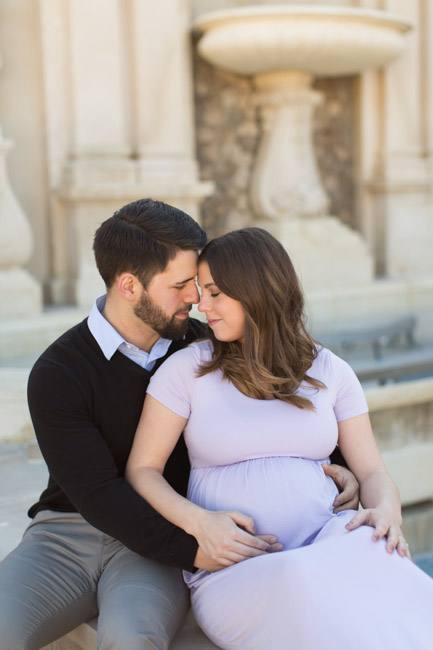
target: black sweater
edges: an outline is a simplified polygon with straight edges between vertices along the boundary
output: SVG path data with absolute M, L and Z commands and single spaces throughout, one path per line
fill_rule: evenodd
M 28 403 L 37 439 L 50 472 L 48 485 L 37 503 L 30 508 L 28 515 L 32 517 L 40 510 L 78 512 L 93 526 L 117 539 L 139 554 L 170 565 L 191 570 L 198 546 L 194 538 L 165 520 L 145 501 L 137 494 L 124 478 L 124 471 L 142 408 L 146 390 L 151 375 L 170 354 L 203 334 L 202 323 L 191 320 L 185 341 L 172 343 L 165 357 L 159 360 L 150 373 L 117 351 L 108 362 L 88 327 L 87 319 L 65 333 L 42 354 L 31 371 L 28 384 Z M 184 442 L 182 436 L 166 466 L 165 477 L 178 492 L 185 495 L 190 466 Z

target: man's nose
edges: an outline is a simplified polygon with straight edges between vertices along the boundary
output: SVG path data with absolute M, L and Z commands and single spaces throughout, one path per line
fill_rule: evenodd
M 183 297 L 184 301 L 188 303 L 196 304 L 200 301 L 200 296 L 196 285 L 194 284 L 189 287 L 188 287 L 183 295 Z

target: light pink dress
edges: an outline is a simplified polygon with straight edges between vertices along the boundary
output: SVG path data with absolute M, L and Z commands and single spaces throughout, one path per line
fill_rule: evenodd
M 321 350 L 309 373 L 327 386 L 319 391 L 307 384 L 300 387 L 299 393 L 308 396 L 316 408 L 314 413 L 277 400 L 258 400 L 244 396 L 218 372 L 197 378 L 197 367 L 212 355 L 212 343 L 203 340 L 169 357 L 152 379 L 147 392 L 171 410 L 189 419 L 184 433 L 192 466 L 188 496 L 194 502 L 211 510 L 235 509 L 253 516 L 258 532 L 275 534 L 284 545 L 284 551 L 250 559 L 213 574 L 202 571 L 184 576 L 191 590 L 192 606 L 199 624 L 214 643 L 225 649 L 270 650 L 433 650 L 433 581 L 410 561 L 386 552 L 383 541 L 372 542 L 372 527 L 363 527 L 348 533 L 344 527 L 354 511 L 334 515 L 332 506 L 337 490 L 332 480 L 324 474 L 321 464 L 327 461 L 337 442 L 337 422 L 367 412 L 366 401 L 361 386 L 349 365 L 326 349 Z

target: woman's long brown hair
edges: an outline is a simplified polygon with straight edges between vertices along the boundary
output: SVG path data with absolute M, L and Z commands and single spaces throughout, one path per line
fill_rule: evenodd
M 260 228 L 250 227 L 228 233 L 210 241 L 203 250 L 198 263 L 207 262 L 214 282 L 221 291 L 242 304 L 246 317 L 244 342 L 223 342 L 216 339 L 210 329 L 209 335 L 215 347 L 212 360 L 202 365 L 198 371 L 200 376 L 219 369 L 244 395 L 260 399 L 280 399 L 301 408 L 315 410 L 310 400 L 296 393 L 302 381 L 310 385 L 312 390 L 326 387 L 319 380 L 309 377 L 307 373 L 317 355 L 317 348 L 304 323 L 304 299 L 302 290 L 292 263 L 283 246 L 268 232 Z

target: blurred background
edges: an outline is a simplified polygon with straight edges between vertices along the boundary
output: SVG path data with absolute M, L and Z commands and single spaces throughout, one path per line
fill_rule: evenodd
M 423 556 L 433 550 L 433 3 L 429 0 L 335 0 L 331 3 L 203 0 L 0 0 L 0 444 L 3 481 L 0 487 L 0 524 L 5 532 L 12 530 L 12 509 L 22 511 L 46 479 L 26 407 L 25 387 L 31 363 L 56 336 L 87 315 L 94 298 L 105 292 L 93 261 L 92 242 L 96 227 L 122 205 L 146 195 L 183 208 L 201 223 L 211 237 L 249 224 L 267 228 L 283 242 L 294 262 L 306 292 L 309 323 L 314 335 L 349 361 L 365 386 L 378 443 L 399 486 L 404 504 L 406 533 L 414 553 Z

